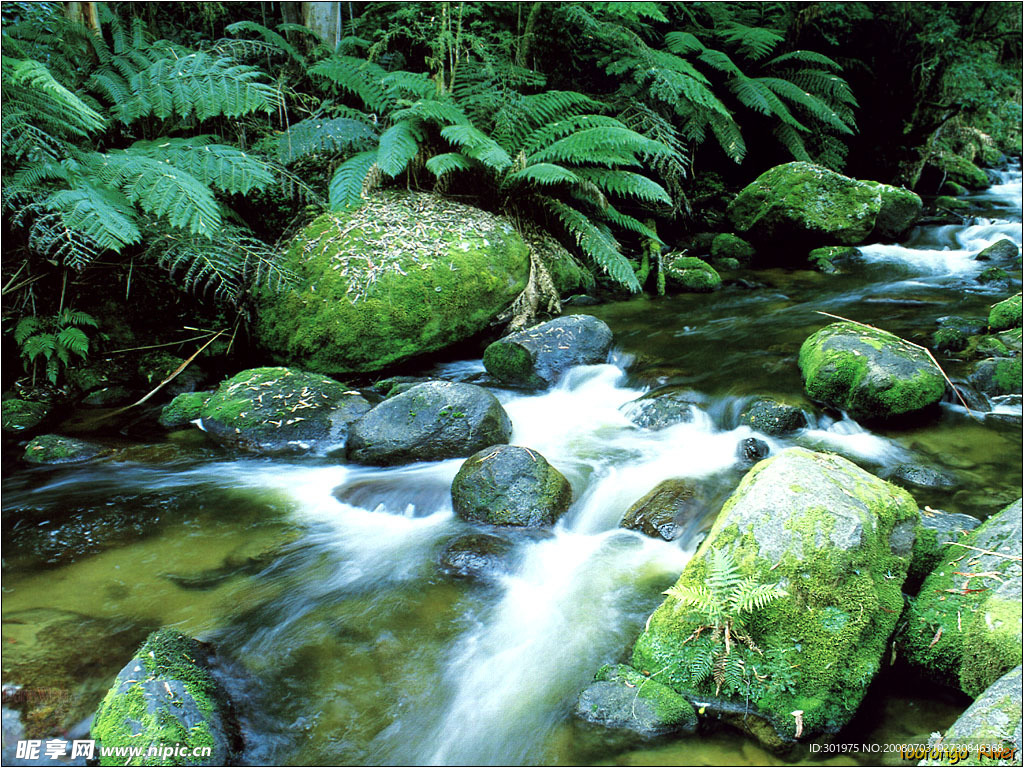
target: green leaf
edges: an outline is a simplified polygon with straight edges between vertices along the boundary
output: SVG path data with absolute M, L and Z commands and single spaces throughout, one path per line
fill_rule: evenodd
M 89 342 L 88 338 L 84 332 L 80 329 L 75 327 L 68 327 L 61 330 L 57 335 L 58 351 L 67 350 L 78 355 L 84 359 L 88 352 Z M 66 364 L 67 360 L 62 358 Z
M 329 185 L 329 204 L 332 210 L 338 211 L 359 206 L 363 203 L 362 191 L 366 180 L 377 159 L 378 153 L 374 151 L 366 151 L 353 156 L 340 165 L 334 174 Z
M 464 154 L 480 162 L 491 169 L 501 171 L 506 169 L 512 165 L 512 160 L 506 151 L 491 138 L 470 124 L 455 124 L 444 127 L 441 131 L 441 136 L 462 150 Z
M 377 164 L 383 173 L 393 178 L 405 170 L 409 163 L 419 152 L 420 143 L 426 136 L 416 120 L 404 120 L 393 125 L 382 134 L 377 152 Z
M 477 163 L 461 153 L 442 153 L 444 154 L 434 155 L 426 161 L 425 166 L 435 177 L 439 178 L 450 172 L 466 170 L 472 167 Z

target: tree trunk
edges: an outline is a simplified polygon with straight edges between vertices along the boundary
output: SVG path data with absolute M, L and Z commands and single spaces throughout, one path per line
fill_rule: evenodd
M 70 20 L 82 24 L 97 33 L 101 32 L 98 14 L 97 4 L 93 2 L 64 2 L 64 15 Z
M 343 35 L 343 29 L 342 2 L 302 2 L 302 23 L 320 36 L 327 45 L 335 47 L 339 44 Z

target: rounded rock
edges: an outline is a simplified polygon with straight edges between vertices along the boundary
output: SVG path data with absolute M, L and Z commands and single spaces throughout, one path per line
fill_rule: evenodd
M 612 332 L 604 322 L 592 316 L 579 314 L 562 317 L 507 336 L 489 345 L 483 354 L 483 363 L 489 374 L 502 383 L 524 388 L 546 388 L 556 383 L 565 371 L 574 366 L 606 363 L 612 344 Z

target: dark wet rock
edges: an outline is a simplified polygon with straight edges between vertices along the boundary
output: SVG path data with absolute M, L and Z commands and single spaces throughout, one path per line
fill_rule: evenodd
M 76 438 L 50 434 L 34 437 L 26 446 L 23 457 L 25 461 L 34 464 L 61 464 L 83 462 L 111 453 L 110 449 L 97 444 Z
M 980 361 L 974 367 L 973 371 L 969 377 L 970 384 L 976 389 L 990 396 L 1017 394 L 1022 394 L 1022 360 L 1018 358 L 992 358 Z
M 660 483 L 627 510 L 620 524 L 621 527 L 639 531 L 649 536 L 671 541 L 680 536 L 684 529 L 683 524 L 704 511 L 701 500 L 696 497 L 695 490 L 691 483 L 682 479 L 669 479 Z
M 329 452 L 343 446 L 351 423 L 370 410 L 371 405 L 361 394 L 347 389 L 343 384 L 319 374 L 279 367 L 247 369 L 224 381 L 201 409 L 202 427 L 216 440 L 224 445 L 255 453 L 273 455 Z
M 578 294 L 569 297 L 562 301 L 562 306 L 595 306 L 603 303 L 601 299 L 585 294 Z
M 826 326 L 808 338 L 800 349 L 799 362 L 807 394 L 815 400 L 849 412 L 855 418 L 883 419 L 920 410 L 938 402 L 945 392 L 945 380 L 941 372 L 925 351 L 888 332 L 845 321 Z
M 1003 238 L 980 251 L 975 258 L 979 261 L 1008 261 L 1016 258 L 1019 254 L 1020 250 L 1016 244 L 1011 240 L 1007 238 Z
M 839 264 L 855 259 L 860 255 L 860 251 L 856 248 L 848 246 L 828 246 L 811 250 L 808 255 L 808 260 L 820 271 L 827 274 L 834 274 L 840 271 Z
M 898 639 L 898 647 L 905 660 L 939 682 L 959 688 L 974 698 L 1008 671 L 1022 663 L 1022 503 L 1019 499 L 985 521 L 958 544 L 950 544 L 950 550 L 963 550 L 954 557 L 942 558 L 927 578 L 907 611 L 905 628 Z
M 394 376 L 382 380 L 373 385 L 372 391 L 385 399 L 404 392 L 418 384 L 433 380 L 427 377 L 409 376 Z
M 196 420 L 200 418 L 202 409 L 215 393 L 212 391 L 188 392 L 181 393 L 174 397 L 170 403 L 164 406 L 158 419 L 160 425 L 168 429 L 176 429 L 188 427 Z
M 489 534 L 474 533 L 461 536 L 453 540 L 446 545 L 440 556 L 441 571 L 453 577 L 485 581 L 508 572 L 514 544 L 507 539 Z
M 565 371 L 574 366 L 606 363 L 612 342 L 612 331 L 603 321 L 588 315 L 568 315 L 507 336 L 491 344 L 484 351 L 483 362 L 489 374 L 502 383 L 525 388 L 546 388 L 556 383 Z
M 199 591 L 212 590 L 235 578 L 254 575 L 262 571 L 282 556 L 288 546 L 300 538 L 301 534 L 297 529 L 276 527 L 269 529 L 263 528 L 264 535 L 249 539 L 228 553 L 219 566 L 195 572 L 168 572 L 160 575 L 183 589 Z
M 959 486 L 959 481 L 953 474 L 918 464 L 902 464 L 894 467 L 884 478 L 910 490 L 949 490 Z
M 507 442 L 511 434 L 512 426 L 509 417 L 495 396 L 485 389 L 474 384 L 432 381 L 416 385 L 405 392 L 381 402 L 351 426 L 347 449 L 348 459 L 358 463 L 384 466 L 421 461 L 433 461 L 468 456 L 484 447 Z
M 187 748 L 187 757 L 174 755 L 163 757 L 161 765 L 227 765 L 242 749 L 239 726 L 227 694 L 209 671 L 213 651 L 203 643 L 170 629 L 161 629 L 148 637 L 132 660 L 121 670 L 97 711 L 91 734 L 107 748 L 127 747 L 139 744 L 166 745 L 181 745 Z M 197 747 L 213 747 L 209 757 L 193 758 L 190 753 Z
M 744 410 L 740 417 L 740 422 L 747 425 L 764 434 L 775 436 L 791 434 L 808 426 L 806 416 L 801 408 L 776 400 L 765 398 L 760 398 L 749 404 Z
M 50 608 L 34 608 L 28 610 L 5 612 L 3 618 L 3 638 L 2 673 L 4 682 L 18 685 L 18 689 L 5 694 L 4 706 L 20 710 L 26 738 L 47 739 L 66 732 L 89 715 L 124 659 L 130 655 L 153 627 L 129 618 L 101 618 Z
M 572 500 L 572 490 L 566 478 L 537 452 L 518 446 L 494 445 L 479 451 L 464 462 L 452 484 L 452 499 L 455 513 L 466 520 L 505 526 L 539 527 L 552 525 L 566 512 Z
M 991 307 L 988 320 L 989 326 L 995 331 L 1002 331 L 1021 327 L 1022 321 L 1022 295 L 1018 294 L 995 304 Z
M 595 676 L 595 681 L 579 695 L 573 715 L 581 722 L 610 731 L 613 739 L 617 736 L 632 736 L 635 740 L 648 741 L 668 736 L 695 733 L 697 726 L 697 715 L 690 703 L 670 688 L 640 673 L 627 665 L 604 665 Z
M 742 440 L 737 447 L 736 455 L 743 464 L 751 465 L 765 458 L 769 455 L 770 451 L 768 444 L 763 441 L 753 437 L 749 437 Z
M 952 352 L 963 350 L 967 345 L 970 337 L 983 333 L 987 329 L 985 318 L 969 318 L 957 316 L 948 316 L 937 319 L 939 327 L 934 333 L 932 339 L 932 345 L 934 349 L 943 351 Z
M 784 243 L 788 249 L 795 246 L 818 247 L 825 245 L 855 245 L 867 241 L 873 234 L 888 239 L 894 238 L 909 228 L 921 214 L 922 204 L 920 198 L 912 192 L 876 182 L 856 180 L 807 162 L 791 162 L 768 170 L 741 191 L 728 208 L 728 215 L 738 234 L 751 239 L 756 245 L 775 246 Z
M 0 406 L 0 413 L 2 413 L 2 432 L 10 434 L 16 434 L 34 428 L 46 418 L 50 411 L 50 406 L 44 403 L 12 398 L 3 400 Z
M 737 642 L 730 652 L 757 663 L 776 658 L 776 674 L 789 676 L 786 687 L 767 696 L 741 691 L 716 696 L 714 680 L 691 678 L 692 663 L 706 655 L 711 639 L 689 640 L 703 619 L 692 612 L 677 610 L 681 602 L 669 596 L 653 614 L 634 646 L 631 665 L 693 701 L 710 695 L 754 711 L 759 718 L 735 718 L 735 724 L 771 747 L 795 740 L 797 724 L 792 711 L 802 712 L 802 740 L 839 731 L 853 715 L 887 654 L 889 639 L 899 619 L 903 603 L 902 586 L 911 555 L 919 508 L 909 494 L 838 456 L 791 448 L 763 461 L 749 471 L 725 503 L 706 542 L 687 565 L 676 584 L 680 589 L 703 588 L 716 551 L 730 552 L 741 578 L 753 578 L 758 584 L 780 584 L 788 594 L 767 604 L 747 626 L 763 656 Z M 795 638 L 800 637 L 800 649 L 794 649 Z
M 909 593 L 915 592 L 923 580 L 937 565 L 951 543 L 962 541 L 967 535 L 982 523 L 977 518 L 961 513 L 950 513 L 926 507 L 920 514 L 920 523 L 917 529 L 912 558 L 905 588 Z
M 701 293 L 713 292 L 721 287 L 722 281 L 720 276 L 716 270 L 704 261 L 695 257 L 668 254 L 665 258 L 665 274 L 668 287 L 672 290 Z
M 620 409 L 628 419 L 641 428 L 653 430 L 660 430 L 676 424 L 692 422 L 698 406 L 694 399 L 696 395 L 691 391 L 670 386 L 654 390 L 624 405 Z
M 969 748 L 970 759 L 964 764 L 1020 765 L 1022 742 L 1022 712 L 1024 708 L 1024 694 L 1022 690 L 1022 667 L 1018 665 L 986 688 L 966 711 L 955 721 L 943 735 L 943 744 L 950 748 L 964 746 Z M 939 754 L 934 760 L 930 757 L 917 764 L 923 766 L 949 766 L 952 761 L 946 756 Z

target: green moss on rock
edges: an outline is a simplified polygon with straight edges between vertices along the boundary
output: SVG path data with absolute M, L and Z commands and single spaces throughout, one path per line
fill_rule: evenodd
M 674 258 L 670 257 L 666 260 L 666 276 L 669 286 L 681 290 L 693 292 L 711 292 L 721 287 L 721 277 L 715 269 L 698 257 L 678 256 Z
M 254 327 L 255 338 L 280 362 L 327 374 L 376 371 L 410 358 L 437 351 L 482 331 L 524 289 L 529 272 L 529 249 L 510 222 L 489 213 L 428 194 L 390 193 L 379 196 L 354 212 L 325 214 L 308 226 L 291 244 L 281 265 L 297 274 L 298 284 L 292 289 L 260 296 Z
M 1001 331 L 1020 327 L 1022 323 L 1022 294 L 1018 294 L 996 304 L 990 310 L 988 322 L 990 327 L 996 331 Z
M 944 175 L 946 179 L 970 190 L 981 190 L 986 188 L 990 185 L 988 177 L 983 170 L 967 159 L 950 151 L 942 151 L 931 158 L 927 163 L 936 168 Z
M 2 431 L 6 433 L 16 433 L 33 428 L 43 421 L 49 413 L 50 408 L 47 404 L 14 398 L 10 398 L 2 401 L 0 405 L 0 413 L 2 413 Z
M 38 464 L 55 464 L 79 462 L 89 460 L 108 452 L 108 450 L 98 445 L 80 439 L 51 434 L 45 434 L 33 438 L 26 446 L 23 458 L 29 463 Z
M 209 391 L 189 392 L 178 394 L 170 403 L 163 407 L 158 421 L 163 426 L 169 429 L 185 427 L 200 417 L 203 406 L 207 403 L 214 393 Z
M 754 247 L 748 242 L 735 234 L 727 233 L 717 234 L 711 244 L 711 255 L 714 260 L 733 259 L 740 264 L 749 264 L 754 257 L 756 252 Z
M 850 322 L 838 322 L 822 328 L 804 342 L 799 352 L 799 366 L 803 376 L 807 394 L 813 399 L 847 411 L 856 418 L 887 418 L 922 409 L 939 401 L 945 391 L 945 381 L 941 372 L 924 351 L 885 331 Z
M 835 262 L 855 258 L 861 253 L 858 249 L 847 246 L 828 246 L 811 250 L 808 255 L 808 260 L 820 271 L 829 274 L 839 271 Z

